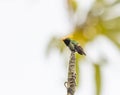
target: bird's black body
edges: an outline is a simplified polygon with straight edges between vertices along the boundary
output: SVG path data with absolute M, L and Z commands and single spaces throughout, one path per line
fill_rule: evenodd
M 63 40 L 66 45 L 68 46 L 70 43 L 70 39 L 65 39 Z
M 68 46 L 71 51 L 73 51 L 77 52 L 82 55 L 86 55 L 82 47 L 75 41 L 70 39 L 71 38 L 67 38 L 63 40 L 66 45 L 67 46 Z

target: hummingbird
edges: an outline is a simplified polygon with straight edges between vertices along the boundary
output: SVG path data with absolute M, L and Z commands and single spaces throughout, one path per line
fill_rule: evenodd
M 63 39 L 63 40 L 66 46 L 68 46 L 70 50 L 78 53 L 81 55 L 86 55 L 83 49 L 79 44 L 79 43 L 69 38 L 67 38 Z

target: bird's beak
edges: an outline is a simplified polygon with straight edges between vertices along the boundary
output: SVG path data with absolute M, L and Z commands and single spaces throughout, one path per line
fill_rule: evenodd
M 60 40 L 64 41 L 66 38 L 64 37 Z

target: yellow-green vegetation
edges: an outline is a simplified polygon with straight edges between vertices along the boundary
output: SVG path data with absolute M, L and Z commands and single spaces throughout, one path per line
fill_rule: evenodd
M 111 14 L 115 11 L 112 8 L 119 4 L 120 4 L 120 2 L 119 0 L 115 0 L 115 1 L 111 3 L 105 2 L 105 0 L 96 0 L 93 5 L 89 12 L 88 13 L 86 21 L 82 24 L 80 25 L 76 23 L 74 28 L 72 32 L 71 30 L 70 32 L 66 37 L 70 38 L 74 40 L 75 40 L 80 43 L 80 45 L 84 48 L 88 43 L 89 42 L 93 42 L 97 36 L 102 35 L 106 37 L 112 41 L 119 49 L 120 47 L 120 15 L 115 14 L 117 15 L 111 17 Z M 63 39 L 55 36 L 54 36 L 49 43 L 47 50 L 48 51 L 47 53 L 53 48 L 57 48 L 60 52 L 61 54 L 65 54 L 66 50 L 65 50 L 66 48 L 62 41 L 60 40 Z M 95 77 L 96 91 L 96 95 L 100 95 L 102 83 L 101 85 L 101 70 L 100 65 L 96 65 L 96 64 L 92 66 L 94 66 L 95 74 L 94 73 Z M 68 5 L 70 9 L 71 10 L 67 10 L 68 12 L 73 11 L 75 11 L 71 13 L 75 14 L 77 11 L 78 13 L 77 9 L 79 5 L 77 1 L 75 0 L 68 0 Z M 77 81 L 77 85 L 79 84 L 80 80 L 80 70 L 79 70 L 81 59 L 85 58 L 79 55 L 76 55 L 76 63 Z M 68 55 L 64 55 L 62 56 L 66 56 Z M 117 10 L 117 7 L 116 8 Z

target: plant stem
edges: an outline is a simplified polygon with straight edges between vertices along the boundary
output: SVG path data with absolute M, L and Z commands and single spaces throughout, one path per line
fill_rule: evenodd
M 71 51 L 70 61 L 69 62 L 68 75 L 68 80 L 69 81 L 65 82 L 67 90 L 67 95 L 74 95 L 76 86 L 76 70 L 75 57 L 75 52 L 73 51 Z

